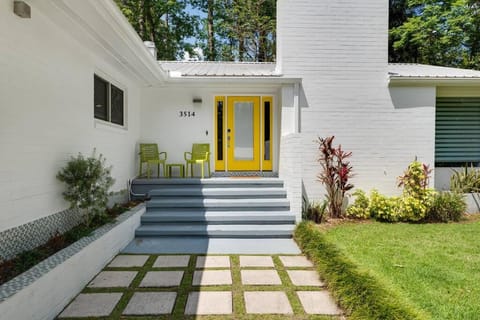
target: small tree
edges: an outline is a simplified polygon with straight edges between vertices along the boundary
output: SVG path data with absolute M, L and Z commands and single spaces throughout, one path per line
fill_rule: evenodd
M 347 159 L 351 157 L 352 153 L 343 151 L 341 145 L 337 147 L 332 147 L 334 136 L 325 138 L 319 138 L 318 140 L 320 155 L 318 161 L 322 167 L 322 171 L 318 176 L 319 181 L 324 184 L 326 191 L 326 198 L 328 202 L 328 210 L 330 217 L 338 218 L 344 216 L 344 211 L 343 204 L 347 192 L 353 188 L 353 185 L 349 183 L 349 179 L 353 176 L 352 167 Z
M 95 149 L 91 157 L 85 158 L 80 152 L 77 157 L 72 157 L 65 167 L 61 169 L 57 175 L 57 179 L 63 182 L 67 185 L 67 190 L 62 193 L 66 201 L 68 201 L 73 209 L 79 209 L 85 216 L 86 224 L 89 225 L 94 217 L 104 217 L 108 199 L 108 191 L 115 181 L 111 176 L 111 167 L 105 167 L 106 159 L 100 154 L 97 159 Z

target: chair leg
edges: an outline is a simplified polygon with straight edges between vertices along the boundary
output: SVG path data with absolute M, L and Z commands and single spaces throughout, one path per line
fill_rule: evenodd
M 210 162 L 210 161 L 207 162 L 208 168 L 208 176 L 210 179 L 211 175 Z
M 163 175 L 165 178 L 166 174 L 166 166 L 165 162 L 162 163 L 163 169 Z
M 138 176 L 141 177 L 142 173 L 142 164 L 144 163 L 140 162 L 139 171 L 139 172 Z
M 204 176 L 204 169 L 205 163 L 202 162 L 201 167 L 201 177 L 203 180 Z
M 150 164 L 148 162 L 147 164 L 147 179 L 149 179 L 151 174 Z

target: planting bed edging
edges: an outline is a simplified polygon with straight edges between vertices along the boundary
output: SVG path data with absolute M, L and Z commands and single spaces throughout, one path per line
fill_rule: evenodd
M 101 271 L 108 262 L 134 238 L 134 233 L 140 224 L 140 217 L 145 211 L 145 206 L 142 204 L 120 215 L 114 223 L 106 225 L 98 229 L 90 236 L 83 238 L 41 262 L 32 268 L 8 282 L 0 286 L 0 315 L 6 319 L 24 320 L 31 319 L 53 319 L 88 283 L 97 273 Z

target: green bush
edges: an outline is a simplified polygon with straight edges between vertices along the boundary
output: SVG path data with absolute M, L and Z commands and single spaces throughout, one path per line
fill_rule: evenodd
M 316 223 L 321 223 L 325 221 L 326 221 L 328 213 L 327 210 L 328 201 L 324 201 L 322 202 L 313 202 L 309 203 L 307 207 L 303 213 L 303 219 L 312 221 Z
M 426 215 L 425 220 L 431 222 L 438 222 L 459 221 L 462 216 L 466 210 L 466 204 L 462 194 L 451 192 L 442 192 L 436 194 L 434 198 L 431 206 L 428 210 Z
M 460 193 L 475 193 L 480 192 L 480 170 L 475 169 L 473 166 L 469 168 L 465 166 L 462 171 L 458 171 L 454 170 L 454 172 L 450 180 L 450 188 L 453 192 Z
M 76 157 L 72 157 L 65 167 L 61 169 L 57 175 L 57 179 L 63 182 L 67 185 L 67 190 L 62 193 L 64 197 L 70 204 L 72 209 L 78 209 L 84 213 L 87 226 L 89 226 L 93 218 L 100 219 L 105 215 L 108 199 L 108 191 L 115 181 L 111 176 L 111 167 L 105 167 L 105 158 L 100 154 L 97 158 L 94 151 L 92 156 L 87 158 L 80 154 Z
M 370 214 L 369 209 L 370 201 L 368 197 L 364 191 L 360 189 L 357 189 L 353 194 L 354 197 L 355 195 L 355 199 L 354 203 L 347 208 L 346 213 L 347 217 L 358 219 L 366 219 L 370 218 Z
M 370 216 L 380 221 L 395 222 L 399 221 L 400 219 L 398 211 L 399 203 L 400 198 L 396 197 L 388 197 L 379 193 L 377 190 L 372 190 L 370 197 L 370 204 L 368 209 Z

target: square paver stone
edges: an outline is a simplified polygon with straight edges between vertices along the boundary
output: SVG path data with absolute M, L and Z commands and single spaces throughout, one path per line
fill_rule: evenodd
M 272 257 L 268 256 L 240 256 L 240 266 L 243 267 L 274 267 L 274 265 Z
M 185 271 L 151 271 L 147 272 L 139 286 L 142 287 L 171 287 L 180 285 Z
M 203 291 L 201 292 L 190 292 L 188 298 L 185 310 L 185 314 L 190 315 L 209 315 L 228 314 L 232 314 L 233 307 L 232 306 L 232 293 L 223 291 Z
M 298 291 L 297 294 L 304 309 L 307 314 L 337 315 L 342 314 L 341 310 L 337 307 L 336 303 L 327 291 Z
M 246 312 L 252 314 L 294 314 L 290 304 L 287 296 L 285 292 L 279 291 L 263 291 L 259 292 L 253 291 L 248 292 L 244 292 Z
M 148 259 L 150 257 L 147 255 L 119 255 L 107 266 L 110 267 L 142 267 Z
M 78 317 L 96 317 L 107 316 L 111 314 L 116 305 L 122 297 L 122 293 L 94 293 L 90 294 L 79 294 L 70 304 L 59 316 L 59 318 Z
M 322 286 L 325 284 L 319 279 L 319 275 L 316 271 L 300 270 L 287 270 L 287 272 L 293 284 L 297 286 Z
M 230 257 L 228 256 L 197 256 L 196 268 L 230 268 Z
M 196 286 L 219 285 L 232 285 L 232 279 L 230 270 L 206 270 L 204 271 L 195 271 L 193 277 L 192 285 Z
M 243 285 L 282 285 L 281 280 L 276 270 L 241 270 L 241 280 Z
M 178 295 L 174 292 L 136 292 L 132 297 L 129 302 L 127 306 L 123 312 L 124 315 L 148 315 L 167 314 L 171 314 L 175 303 L 176 295 Z
M 313 267 L 313 264 L 304 256 L 280 256 L 279 258 L 285 267 Z
M 102 271 L 92 280 L 88 286 L 92 288 L 105 287 L 128 287 L 138 273 L 135 271 Z
M 190 256 L 186 255 L 168 255 L 166 256 L 159 256 L 156 260 L 153 266 L 155 268 L 161 268 L 180 267 L 187 267 L 189 262 Z

